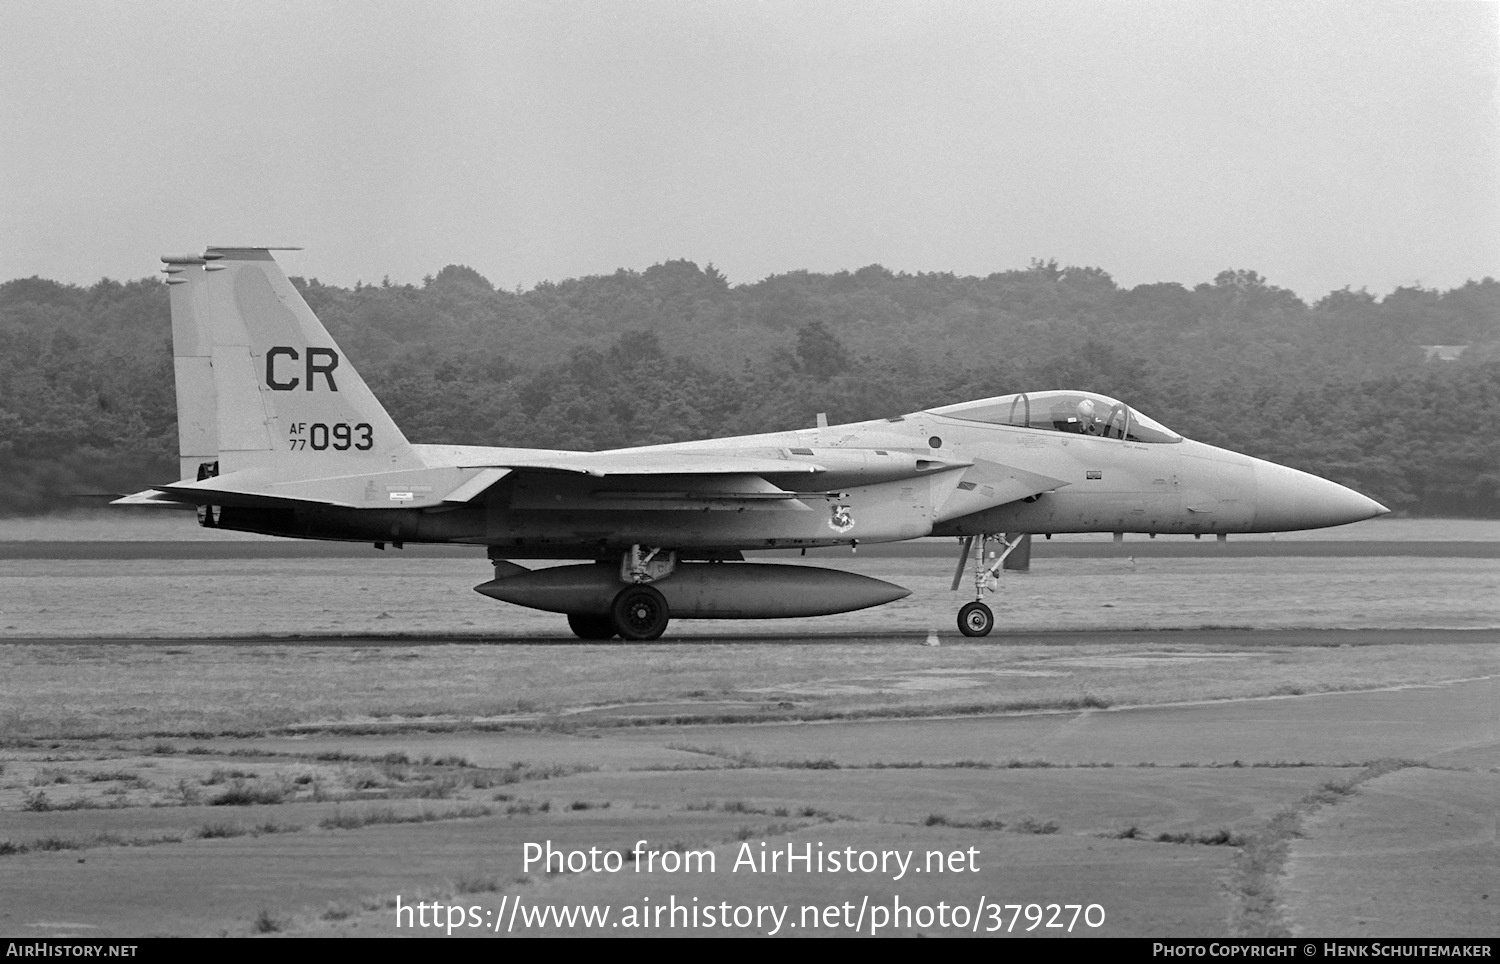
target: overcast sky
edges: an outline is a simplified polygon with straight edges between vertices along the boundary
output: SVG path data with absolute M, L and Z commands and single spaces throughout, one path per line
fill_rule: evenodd
M 1445 288 L 1500 271 L 1500 7 L 1490 2 L 806 2 L 603 2 L 98 2 L 7 0 L 0 4 L 0 279 L 36 275 L 78 283 L 152 275 L 159 255 L 215 244 L 301 244 L 287 267 L 330 283 L 416 281 L 452 262 L 469 264 L 504 288 L 684 258 L 716 265 L 736 284 L 795 269 L 829 271 L 879 263 L 893 270 L 989 274 L 1041 258 L 1105 268 L 1122 284 L 1208 281 L 1222 268 L 1250 268 L 1310 299 L 1347 285 L 1383 294 L 1401 284 Z

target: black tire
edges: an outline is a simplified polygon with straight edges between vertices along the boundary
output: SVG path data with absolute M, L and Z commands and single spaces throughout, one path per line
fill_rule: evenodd
M 616 595 L 611 608 L 611 620 L 614 631 L 624 640 L 637 641 L 653 640 L 659 638 L 666 629 L 670 616 L 667 602 L 659 591 L 648 585 L 632 585 L 623 589 Z
M 609 614 L 567 614 L 567 620 L 570 628 L 577 637 L 587 640 L 607 640 L 612 638 L 617 634 L 612 618 Z
M 987 636 L 992 630 L 994 623 L 994 617 L 992 612 L 986 604 L 977 601 L 968 603 L 960 609 L 957 619 L 958 626 L 962 634 L 969 637 L 980 637 Z

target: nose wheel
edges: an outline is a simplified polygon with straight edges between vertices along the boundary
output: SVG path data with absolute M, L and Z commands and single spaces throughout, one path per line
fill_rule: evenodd
M 986 636 L 991 632 L 994 622 L 993 612 L 987 605 L 981 602 L 975 601 L 966 604 L 960 609 L 957 619 L 958 628 L 964 636 L 973 637 L 981 637 Z
M 967 537 L 963 541 L 957 568 L 954 574 L 952 589 L 957 592 L 972 555 L 975 600 L 966 604 L 959 610 L 957 621 L 961 634 L 970 637 L 982 637 L 990 634 L 994 624 L 993 612 L 982 600 L 985 592 L 994 592 L 998 588 L 999 574 L 1008 556 L 1022 544 L 1023 535 L 1009 541 L 1003 534 L 983 534 Z M 1004 549 L 992 560 L 986 560 L 990 540 L 998 541 Z M 973 553 L 976 539 L 979 543 L 978 553 Z

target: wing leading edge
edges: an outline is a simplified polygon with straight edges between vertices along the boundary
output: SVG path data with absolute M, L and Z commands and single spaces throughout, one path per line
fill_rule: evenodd
M 600 453 L 549 453 L 535 458 L 505 459 L 503 464 L 451 466 L 307 479 L 283 479 L 262 470 L 250 469 L 200 480 L 184 480 L 117 499 L 115 505 L 324 505 L 345 508 L 432 508 L 470 504 L 507 477 L 556 474 L 596 478 L 611 485 L 595 497 L 642 503 L 637 508 L 667 509 L 674 504 L 781 503 L 794 508 L 801 499 L 837 497 L 837 487 L 925 476 L 960 474 L 937 514 L 949 519 L 1063 487 L 1067 482 L 997 463 L 907 458 L 904 465 L 880 466 L 876 469 L 850 464 L 831 467 L 822 461 L 714 453 L 608 452 Z M 839 452 L 849 464 L 856 451 Z M 806 479 L 805 484 L 785 485 L 794 478 Z M 628 487 L 631 480 L 640 480 L 640 488 Z

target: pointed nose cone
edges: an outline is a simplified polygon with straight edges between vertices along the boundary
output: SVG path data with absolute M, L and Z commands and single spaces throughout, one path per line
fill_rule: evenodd
M 1254 529 L 1258 531 L 1285 531 L 1336 526 L 1364 520 L 1387 514 L 1390 510 L 1381 504 L 1337 483 L 1274 463 L 1257 461 L 1255 468 L 1257 490 Z

